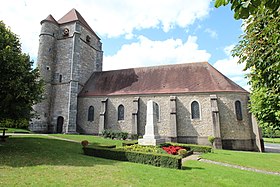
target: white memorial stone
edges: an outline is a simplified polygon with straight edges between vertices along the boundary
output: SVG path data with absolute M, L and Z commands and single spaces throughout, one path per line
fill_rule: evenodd
M 157 108 L 156 103 L 151 100 L 150 99 L 147 103 L 147 115 L 146 120 L 145 133 L 143 137 L 143 139 L 139 139 L 138 142 L 141 145 L 157 145 L 165 142 L 165 140 L 160 138 L 158 131 L 157 123 L 158 121 L 157 116 L 157 112 L 156 114 Z

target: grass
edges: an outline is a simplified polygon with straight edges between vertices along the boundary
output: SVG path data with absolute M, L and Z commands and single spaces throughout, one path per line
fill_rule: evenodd
M 28 130 L 24 129 L 10 128 L 6 128 L 9 130 L 6 130 L 6 133 L 32 133 Z M 3 128 L 2 126 L 1 128 Z
M 280 138 L 263 138 L 264 142 L 269 143 L 275 143 L 280 144 Z
M 72 135 L 66 134 L 68 135 L 60 134 L 52 134 L 48 136 L 51 136 L 58 137 L 67 139 L 72 140 L 74 140 L 80 142 L 84 140 L 90 141 L 88 142 L 91 144 L 96 144 L 107 145 L 111 145 L 113 144 L 117 146 L 118 147 L 122 146 L 122 142 L 129 142 L 126 140 L 117 140 L 107 139 L 102 137 L 90 135 Z
M 204 154 L 200 157 L 207 159 L 232 164 L 248 167 L 264 170 L 271 171 L 280 172 L 280 154 L 278 153 L 266 153 L 250 152 L 240 151 L 220 150 L 214 150 L 214 153 L 210 153 Z
M 164 168 L 160 168 L 152 166 L 126 162 L 122 162 L 92 157 L 83 155 L 81 145 L 77 143 L 48 138 L 47 136 L 31 135 L 18 137 L 13 136 L 6 142 L 0 144 L 0 186 L 280 186 L 280 181 L 279 176 L 269 175 L 236 169 L 194 161 L 189 161 L 184 164 L 184 170 L 179 170 Z M 102 140 L 96 136 L 92 140 L 87 138 L 90 142 L 93 141 L 110 141 L 106 139 Z M 73 138 L 80 141 L 79 138 L 73 135 L 62 136 L 62 137 Z M 272 165 L 274 161 L 263 159 L 262 162 L 267 162 Z M 81 136 L 81 141 L 86 137 Z

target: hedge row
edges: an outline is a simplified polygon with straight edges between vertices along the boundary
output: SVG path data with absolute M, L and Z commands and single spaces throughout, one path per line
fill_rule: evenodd
M 172 145 L 180 146 L 185 147 L 187 147 L 194 152 L 199 152 L 206 153 L 211 152 L 212 148 L 213 147 L 200 145 L 192 144 L 186 144 L 172 143 Z
M 90 147 L 85 147 L 83 148 L 85 156 L 86 155 L 98 157 L 109 159 L 122 161 L 126 161 L 144 164 L 147 164 L 159 167 L 164 167 L 177 169 L 181 169 L 182 165 L 182 158 L 179 156 L 164 154 L 151 153 L 137 152 L 127 151 L 115 149 L 109 149 L 97 147 L 89 148 Z

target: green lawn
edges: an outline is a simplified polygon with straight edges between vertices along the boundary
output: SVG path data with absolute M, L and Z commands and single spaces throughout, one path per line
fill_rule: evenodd
M 30 133 L 30 131 L 25 129 L 10 128 L 6 128 L 9 130 L 6 130 L 6 133 Z M 2 127 L 0 127 L 0 128 L 4 128 Z
M 276 143 L 280 144 L 280 138 L 263 138 L 264 142 L 269 143 Z
M 46 136 L 32 135 L 20 137 L 13 136 L 4 143 L 0 143 L 0 186 L 280 186 L 280 176 L 269 175 L 236 169 L 194 161 L 189 161 L 184 164 L 184 170 L 179 170 L 164 168 L 160 168 L 152 166 L 126 162 L 121 162 L 82 155 L 81 144 L 54 139 L 50 139 Z M 268 160 L 264 158 L 263 162 L 269 162 L 272 166 L 274 161 Z M 93 137 L 93 142 L 98 137 Z M 85 138 L 81 136 L 82 141 Z M 68 138 L 69 136 L 63 136 Z
M 254 168 L 263 170 L 280 172 L 280 154 L 278 153 L 268 153 L 250 152 L 240 151 L 220 150 L 214 150 L 214 153 L 203 154 L 201 157 L 207 159 L 227 163 Z

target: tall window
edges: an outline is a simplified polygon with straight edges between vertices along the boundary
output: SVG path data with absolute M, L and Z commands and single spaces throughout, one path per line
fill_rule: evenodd
M 158 121 L 160 121 L 160 108 L 158 104 L 159 103 L 155 103 L 155 109 L 157 120 Z
M 62 80 L 62 75 L 59 75 L 59 81 L 61 84 Z
M 237 120 L 242 120 L 243 119 L 242 114 L 241 102 L 239 101 L 235 101 L 235 108 L 236 116 Z
M 199 103 L 197 101 L 193 101 L 191 104 L 191 115 L 192 119 L 200 119 L 200 112 Z
M 118 108 L 118 120 L 124 120 L 124 106 L 123 105 L 119 105 Z
M 92 122 L 93 120 L 94 122 L 94 107 L 92 106 L 90 106 L 88 110 L 88 121 Z

